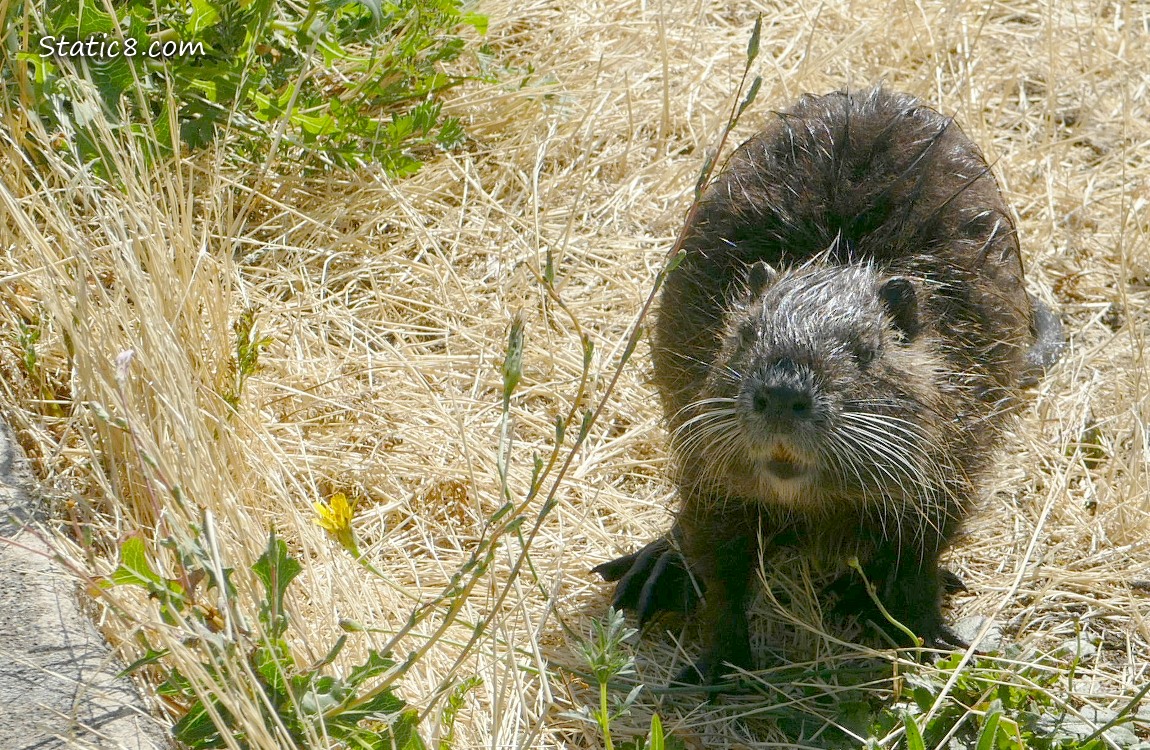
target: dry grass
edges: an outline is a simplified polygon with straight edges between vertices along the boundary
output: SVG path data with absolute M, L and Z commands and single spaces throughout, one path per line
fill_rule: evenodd
M 528 325 L 523 380 L 512 401 L 511 496 L 525 497 L 534 454 L 550 454 L 556 417 L 601 398 L 663 256 L 682 220 L 700 164 L 726 120 L 754 16 L 763 13 L 762 91 L 733 142 L 799 93 L 884 81 L 951 112 L 988 155 L 1016 212 L 1033 289 L 1062 309 L 1072 345 L 1018 425 L 984 510 L 949 559 L 975 592 L 956 601 L 951 615 L 993 614 L 1031 654 L 1083 633 L 1102 646 L 1079 669 L 1073 701 L 1113 706 L 1150 678 L 1150 595 L 1135 583 L 1150 580 L 1150 390 L 1145 379 L 1150 309 L 1150 98 L 1150 5 L 1128 2 L 681 3 L 489 1 L 489 42 L 509 72 L 502 83 L 464 87 L 448 105 L 476 140 L 470 151 L 438 157 L 413 178 L 394 184 L 372 172 L 305 181 L 281 163 L 261 177 L 237 173 L 205 154 L 149 171 L 134 146 L 109 136 L 125 182 L 118 191 L 56 163 L 30 164 L 6 135 L 1 145 L 4 327 L 40 321 L 40 379 L 27 376 L 11 343 L 0 350 L 4 407 L 57 503 L 65 552 L 91 576 L 110 572 L 118 540 L 186 534 L 210 512 L 223 559 L 236 568 L 242 602 L 256 589 L 248 570 L 274 526 L 305 566 L 289 600 L 301 662 L 321 658 L 347 617 L 380 630 L 353 637 L 336 667 L 352 663 L 402 625 L 415 600 L 439 593 L 470 553 L 501 501 L 498 469 L 501 375 L 509 321 L 518 313 Z M 606 608 L 609 590 L 587 572 L 591 565 L 635 547 L 669 525 L 665 448 L 642 344 L 564 479 L 530 549 L 530 566 L 504 591 L 521 547 L 511 535 L 452 629 L 401 682 L 404 697 L 426 707 L 441 686 L 475 673 L 483 679 L 461 713 L 455 747 L 597 747 L 597 732 L 559 714 L 592 701 L 573 645 Z M 617 730 L 641 732 L 653 710 L 691 747 L 760 746 L 788 740 L 759 697 L 699 706 L 699 698 L 647 694 Z M 139 655 L 137 631 L 173 649 L 172 662 L 191 672 L 196 659 L 143 595 L 116 588 L 94 610 L 129 662 Z M 767 601 L 757 603 L 757 645 L 824 669 L 851 655 L 851 649 L 792 625 Z M 384 577 L 371 577 L 313 524 L 312 502 L 339 490 L 358 496 L 360 546 Z M 232 417 L 221 397 L 231 379 L 232 321 L 249 306 L 271 344 Z M 695 643 L 689 626 L 683 633 L 654 630 L 637 649 L 641 681 L 662 685 Z M 576 404 L 582 357 L 580 330 L 595 344 L 588 393 Z M 539 280 L 548 254 L 555 264 L 560 306 Z M 466 655 L 467 626 L 490 617 L 492 625 Z M 128 422 L 126 430 L 102 420 L 91 403 Z M 252 736 L 253 747 L 280 747 L 283 738 Z M 135 354 L 117 379 L 115 359 L 129 349 Z M 32 126 L 7 112 L 7 132 Z M 415 629 L 426 635 L 438 624 L 434 615 Z M 183 504 L 163 490 L 179 486 Z

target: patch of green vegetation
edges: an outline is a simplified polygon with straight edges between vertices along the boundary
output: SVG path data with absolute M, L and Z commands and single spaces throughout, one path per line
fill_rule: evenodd
M 38 372 L 38 359 L 36 349 L 36 345 L 39 341 L 41 334 L 41 329 L 36 323 L 28 324 L 21 320 L 18 324 L 18 329 L 15 333 L 15 339 L 20 349 L 25 373 L 30 377 L 35 378 Z
M 255 320 L 256 311 L 252 308 L 246 308 L 232 325 L 236 337 L 235 352 L 229 366 L 231 381 L 223 394 L 224 399 L 233 412 L 238 409 L 247 379 L 257 371 L 259 366 L 259 355 L 274 341 L 269 337 L 259 335 L 256 329 Z
M 68 399 L 60 394 L 67 393 L 62 384 L 43 367 L 38 354 L 38 346 L 45 327 L 45 322 L 37 318 L 28 321 L 18 317 L 15 330 L 10 333 L 19 357 L 19 363 L 28 380 L 28 384 L 33 388 L 34 400 L 42 414 L 58 418 L 64 416 L 66 412 L 64 405 Z
M 219 567 L 199 538 L 169 543 L 181 562 L 179 576 L 165 579 L 151 566 L 143 540 L 133 536 L 121 546 L 120 564 L 105 584 L 142 586 L 160 605 L 163 622 L 187 631 L 184 643 L 193 644 L 202 655 L 201 669 L 219 689 L 207 693 L 176 668 L 164 667 L 166 678 L 157 690 L 172 705 L 183 706 L 184 713 L 173 728 L 174 738 L 192 750 L 249 746 L 250 726 L 262 725 L 271 737 L 285 731 L 297 747 L 352 748 L 359 750 L 422 750 L 426 747 L 418 732 L 419 714 L 395 694 L 396 661 L 388 654 L 369 649 L 367 660 L 339 678 L 328 673 L 328 667 L 346 644 L 347 636 L 341 636 L 322 659 L 310 665 L 299 664 L 285 639 L 292 622 L 284 600 L 288 588 L 301 570 L 300 564 L 288 555 L 286 544 L 272 532 L 265 551 L 251 569 L 265 591 L 258 611 L 259 632 L 248 632 L 236 618 L 237 592 L 231 581 L 234 569 Z M 251 704 L 259 707 L 261 717 L 236 717 L 218 696 L 232 694 L 238 684 L 253 690 Z M 449 701 L 454 710 L 443 718 L 449 743 L 455 713 L 473 682 L 458 686 Z M 146 644 L 147 654 L 127 669 L 133 671 L 161 661 L 168 653 Z
M 617 719 L 627 715 L 645 686 L 636 684 L 623 699 L 610 695 L 609 684 L 617 678 L 634 673 L 634 656 L 622 646 L 624 642 L 638 631 L 626 627 L 624 612 L 611 608 L 604 619 L 593 621 L 591 637 L 581 642 L 577 647 L 598 686 L 599 702 L 597 707 L 584 706 L 570 716 L 595 724 L 601 732 L 606 750 L 614 750 L 615 746 L 612 734 L 612 723 Z M 659 750 L 684 747 L 677 737 L 665 737 L 659 715 L 653 714 L 647 739 L 637 738 L 619 745 L 620 750 Z
M 9 107 L 26 109 L 42 120 L 61 151 L 74 153 L 78 161 L 111 171 L 95 124 L 97 112 L 114 127 L 143 137 L 164 155 L 208 145 L 226 130 L 239 158 L 260 162 L 269 155 L 290 158 L 304 168 L 377 164 L 394 176 L 412 174 L 435 148 L 456 148 L 465 138 L 458 119 L 441 115 L 440 93 L 465 79 L 445 69 L 469 44 L 459 32 L 465 25 L 485 34 L 486 17 L 463 10 L 462 0 L 313 0 L 302 4 L 278 0 L 65 0 L 14 4 L 5 20 L 7 61 L 2 74 Z
M 870 746 L 881 746 L 875 737 L 892 738 L 903 732 L 902 743 L 910 750 L 940 746 L 952 739 L 960 746 L 988 750 L 1099 750 L 1106 746 L 1098 731 L 1086 737 L 1065 727 L 1068 710 L 1065 689 L 1075 666 L 1039 662 L 1031 663 L 988 657 L 977 657 L 959 669 L 963 654 L 955 653 L 940 661 L 933 670 L 924 669 L 906 676 L 907 689 L 902 699 L 879 713 L 872 725 Z

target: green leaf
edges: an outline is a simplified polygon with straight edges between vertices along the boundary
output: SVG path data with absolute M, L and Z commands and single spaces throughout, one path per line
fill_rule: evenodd
M 301 572 L 302 566 L 288 555 L 286 544 L 272 531 L 269 535 L 267 549 L 252 567 L 253 571 L 264 585 L 266 593 L 265 600 L 261 608 L 260 617 L 272 638 L 279 638 L 287 629 L 287 616 L 283 609 L 283 599 L 287 588 L 295 577 Z
M 192 707 L 172 728 L 172 733 L 176 740 L 185 744 L 194 750 L 200 750 L 206 748 L 222 748 L 228 745 L 221 735 L 220 729 L 216 727 L 210 714 L 202 702 L 197 702 Z M 230 716 L 222 706 L 213 701 L 213 705 L 227 724 L 231 725 Z M 226 726 L 223 731 L 229 731 Z
M 336 708 L 347 700 L 351 694 L 351 688 L 344 682 L 336 678 L 328 676 L 323 676 L 316 679 L 308 679 L 298 686 L 299 702 L 300 709 L 303 714 L 313 716 L 318 716 Z M 337 714 L 332 722 L 337 724 L 341 715 Z
M 925 686 L 920 685 L 913 688 L 911 695 L 914 700 L 917 707 L 923 711 L 927 711 L 934 705 L 935 695 Z
M 375 650 L 371 650 L 368 655 L 368 659 L 362 664 L 352 669 L 347 678 L 348 683 L 354 687 L 358 687 L 366 681 L 384 674 L 397 663 L 388 654 L 381 654 Z
M 135 86 L 135 79 L 129 58 L 119 57 L 103 60 L 90 59 L 87 66 L 92 82 L 96 85 L 105 106 L 105 112 L 110 116 L 118 116 L 120 98 Z
M 426 745 L 416 731 L 419 717 L 418 712 L 413 709 L 404 711 L 397 721 L 392 724 L 392 731 L 396 747 L 400 750 L 426 750 Z
M 903 717 L 904 723 L 906 730 L 907 750 L 925 750 L 925 744 L 921 733 L 914 718 L 908 713 L 905 713 Z
M 339 713 L 338 722 L 346 726 L 351 726 L 366 719 L 381 721 L 387 720 L 388 717 L 400 714 L 407 706 L 406 702 L 399 698 L 390 690 L 381 690 L 363 702 L 357 703 Z
M 378 24 L 383 20 L 382 0 L 356 0 L 359 4 L 367 8 L 370 12 L 375 22 Z
M 223 114 L 218 109 L 201 106 L 195 106 L 181 110 L 180 139 L 192 149 L 204 147 L 214 139 Z
M 394 114 L 390 122 L 385 125 L 383 131 L 389 142 L 393 144 L 398 144 L 409 137 L 413 132 L 413 125 L 411 115 L 402 115 Z
M 498 523 L 504 516 L 514 508 L 514 506 L 511 502 L 506 503 L 493 514 L 489 519 L 489 523 L 494 524 Z
M 165 100 L 158 115 L 153 121 L 153 128 L 156 135 L 156 139 L 166 155 L 174 153 L 177 145 L 172 136 L 172 119 L 171 100 Z
M 747 107 L 751 105 L 758 95 L 762 82 L 761 76 L 756 76 L 751 85 L 750 89 L 738 108 L 736 115 L 736 119 L 741 116 Z
M 647 745 L 647 750 L 664 750 L 665 746 L 663 731 L 660 718 L 658 713 L 652 714 L 651 723 Z
M 503 393 L 504 407 L 508 404 L 511 395 L 519 383 L 522 373 L 522 366 L 524 346 L 524 322 L 520 316 L 516 315 L 513 319 L 509 329 L 507 350 L 502 368 L 502 372 L 504 384 Z
M 488 28 L 488 16 L 472 12 L 467 12 L 462 15 L 460 19 L 462 23 L 470 26 L 476 30 L 480 35 L 486 35 Z
M 871 705 L 868 700 L 858 699 L 856 700 L 843 700 L 836 706 L 836 713 L 841 724 L 846 728 L 861 734 L 865 735 L 868 729 L 873 722 L 873 714 Z
M 465 703 L 466 694 L 474 688 L 482 684 L 481 678 L 476 675 L 473 675 L 456 686 L 448 698 L 447 703 L 441 716 L 441 726 L 444 730 L 440 733 L 439 750 L 451 750 L 455 734 L 455 721 L 458 713 Z
M 413 710 L 406 710 L 384 729 L 350 727 L 332 724 L 330 717 L 326 723 L 329 732 L 334 736 L 339 736 L 343 741 L 342 747 L 346 747 L 350 750 L 426 750 L 426 746 L 416 731 L 418 713 Z
M 46 81 L 50 72 L 55 70 L 50 57 L 42 56 L 38 53 L 26 52 L 20 52 L 16 54 L 16 59 L 30 64 L 34 70 L 34 79 L 35 83 L 42 86 Z
M 668 262 L 666 268 L 667 272 L 673 271 L 680 265 L 687 255 L 687 250 L 680 248 Z
M 329 664 L 334 661 L 345 645 L 347 641 L 347 634 L 341 634 L 335 643 L 328 652 L 313 669 Z
M 81 12 L 78 17 L 73 15 L 75 25 L 73 29 L 60 28 L 61 32 L 68 31 L 70 36 L 84 40 L 91 38 L 99 38 L 99 35 L 112 35 L 115 30 L 115 24 L 111 16 L 99 9 L 96 4 L 88 3 L 83 3 Z
M 156 694 L 163 696 L 177 696 L 186 699 L 196 700 L 195 692 L 189 680 L 177 669 L 173 669 L 168 675 L 165 681 L 156 687 Z
M 230 579 L 234 573 L 234 568 L 222 566 L 214 554 L 208 552 L 203 541 L 203 530 L 207 522 L 201 520 L 200 526 L 192 526 L 192 533 L 177 532 L 172 536 L 161 541 L 161 545 L 174 551 L 179 557 L 180 563 L 187 572 L 193 594 L 201 577 L 206 581 L 206 588 L 219 590 L 228 600 L 234 598 L 236 591 Z M 217 576 L 217 567 L 222 574 L 222 582 Z
M 433 129 L 438 119 L 441 107 L 440 103 L 429 101 L 425 101 L 413 109 L 411 113 L 413 132 L 426 133 Z
M 291 117 L 292 123 L 299 126 L 305 134 L 315 137 L 323 136 L 335 132 L 337 125 L 335 121 L 331 116 L 326 114 L 316 115 L 311 115 L 298 112 L 294 112 Z
M 143 667 L 157 662 L 171 652 L 167 649 L 155 650 L 148 648 L 144 655 L 130 664 L 117 674 L 117 678 L 127 676 L 139 669 Z
M 164 588 L 164 581 L 152 568 L 147 558 L 145 544 L 140 537 L 134 536 L 126 540 L 121 547 L 121 565 L 109 576 L 115 585 L 137 585 L 150 589 L 154 587 Z
M 1002 703 L 996 699 L 991 704 L 986 713 L 983 720 L 983 726 L 977 742 L 976 750 L 993 750 L 995 743 L 999 721 L 1003 713 Z
M 713 169 L 716 156 L 714 150 L 708 149 L 705 155 L 704 161 L 697 180 L 694 191 L 695 201 L 700 199 L 706 186 Z
M 582 419 L 580 429 L 579 440 L 581 441 L 585 439 L 589 432 L 594 418 L 594 411 L 589 408 L 583 410 Z
M 436 142 L 448 150 L 459 147 L 467 137 L 467 133 L 463 132 L 463 126 L 459 121 L 459 117 L 444 117 L 444 121 L 439 123 L 439 132 L 436 138 Z
M 287 671 L 292 669 L 295 665 L 287 644 L 281 640 L 275 640 L 268 646 L 257 647 L 251 656 L 251 663 L 256 672 L 262 679 L 265 690 L 273 701 L 278 703 L 286 698 L 288 693 L 287 687 L 289 680 Z
M 207 0 L 190 0 L 192 11 L 187 22 L 186 31 L 194 36 L 200 36 L 203 31 L 216 24 L 220 19 L 219 11 Z
M 341 45 L 334 41 L 321 39 L 318 45 L 318 49 L 323 56 L 325 66 L 331 67 L 336 61 L 349 59 L 352 57 Z
M 762 17 L 760 13 L 756 18 L 755 24 L 748 44 L 747 57 L 747 66 L 749 67 L 757 57 L 759 52 L 762 22 Z

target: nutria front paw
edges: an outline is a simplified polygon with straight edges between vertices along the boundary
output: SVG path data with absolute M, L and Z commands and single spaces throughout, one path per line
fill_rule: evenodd
M 657 613 L 667 611 L 690 612 L 698 601 L 698 595 L 682 556 L 666 537 L 660 537 L 636 552 L 596 566 L 591 572 L 601 575 L 605 581 L 618 581 L 612 603 L 613 608 L 636 611 L 641 625 Z
M 704 685 L 712 685 L 717 684 L 722 676 L 723 661 L 705 653 L 695 661 L 680 669 L 672 679 L 671 684 Z
M 940 622 L 928 632 L 921 633 L 920 636 L 923 640 L 924 647 L 942 650 L 955 650 L 966 651 L 971 645 L 947 625 Z
M 730 678 L 740 669 L 752 669 L 749 643 L 735 653 L 728 654 L 715 651 L 707 652 L 700 656 L 696 661 L 685 666 L 673 678 L 672 683 L 678 683 L 696 685 L 716 685 Z

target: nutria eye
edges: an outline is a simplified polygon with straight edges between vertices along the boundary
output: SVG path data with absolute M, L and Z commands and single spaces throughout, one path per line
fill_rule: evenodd
M 758 334 L 754 326 L 748 323 L 741 326 L 739 330 L 739 337 L 742 344 L 747 345 L 752 344 L 757 339 Z
M 864 368 L 872 362 L 876 354 L 875 350 L 869 347 L 861 346 L 856 346 L 852 353 L 859 366 Z

